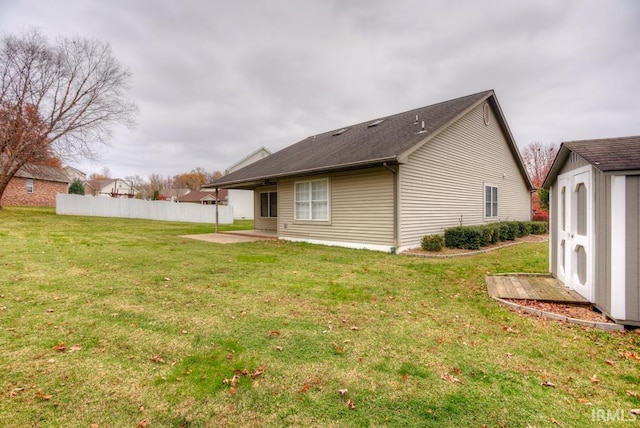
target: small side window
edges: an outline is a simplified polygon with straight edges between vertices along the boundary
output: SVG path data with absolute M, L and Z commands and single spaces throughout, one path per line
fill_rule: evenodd
M 485 188 L 485 217 L 498 217 L 498 187 L 486 185 Z
M 34 189 L 34 184 L 32 179 L 27 179 L 26 182 L 26 192 L 29 194 L 33 193 Z

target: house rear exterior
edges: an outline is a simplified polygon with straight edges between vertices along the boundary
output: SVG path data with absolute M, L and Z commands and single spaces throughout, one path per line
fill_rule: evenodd
M 242 169 L 216 180 L 206 187 L 234 187 L 254 190 L 255 228 L 276 231 L 280 239 L 395 252 L 418 247 L 423 235 L 442 234 L 446 228 L 461 225 L 473 225 L 504 220 L 529 220 L 531 215 L 531 186 L 518 151 L 493 91 L 481 93 L 345 127 L 310 137 Z
M 550 272 L 570 288 L 575 290 L 610 317 L 620 323 L 640 326 L 640 136 L 631 137 L 565 142 L 561 147 L 543 186 L 550 191 Z

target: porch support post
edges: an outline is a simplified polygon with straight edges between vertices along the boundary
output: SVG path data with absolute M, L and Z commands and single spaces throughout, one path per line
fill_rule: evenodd
M 218 233 L 219 217 L 218 204 L 219 206 L 218 191 L 219 190 L 216 186 L 215 191 L 215 233 Z

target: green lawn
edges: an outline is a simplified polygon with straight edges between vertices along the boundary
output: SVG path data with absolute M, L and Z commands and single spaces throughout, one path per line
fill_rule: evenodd
M 581 427 L 605 425 L 623 426 L 634 417 L 626 412 L 640 407 L 638 333 L 609 333 L 516 314 L 492 302 L 485 293 L 484 275 L 498 272 L 546 272 L 547 244 L 525 244 L 478 256 L 447 260 L 434 260 L 277 241 L 222 245 L 181 238 L 177 235 L 212 232 L 212 225 L 58 216 L 52 210 L 5 208 L 0 214 L 0 424 L 12 426 L 136 427 L 271 426 L 398 426 Z

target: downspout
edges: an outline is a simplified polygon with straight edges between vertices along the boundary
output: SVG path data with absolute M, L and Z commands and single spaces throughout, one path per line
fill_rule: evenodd
M 399 225 L 398 216 L 398 211 L 399 213 L 397 194 L 398 196 L 398 176 L 396 170 L 388 166 L 387 162 L 383 162 L 382 166 L 393 174 L 393 205 L 394 209 L 393 218 L 394 218 L 393 225 L 393 237 L 394 247 L 392 247 L 391 252 L 392 254 L 396 254 L 397 248 L 399 247 L 398 230 L 398 223 Z
M 216 187 L 215 190 L 215 206 L 216 204 L 215 211 L 215 233 L 218 233 L 219 216 L 218 207 L 219 203 L 218 196 L 218 187 Z

